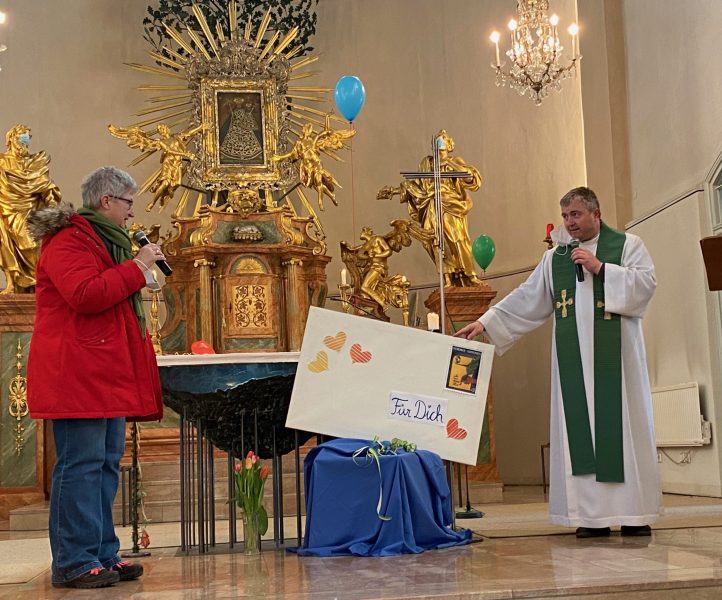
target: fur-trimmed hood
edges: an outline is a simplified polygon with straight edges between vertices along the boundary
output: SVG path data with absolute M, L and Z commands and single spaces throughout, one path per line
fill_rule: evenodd
M 28 232 L 38 243 L 47 235 L 56 233 L 61 229 L 70 225 L 70 220 L 72 215 L 76 214 L 74 207 L 71 203 L 62 203 L 55 207 L 51 207 L 43 208 L 33 212 L 28 216 L 26 224 Z

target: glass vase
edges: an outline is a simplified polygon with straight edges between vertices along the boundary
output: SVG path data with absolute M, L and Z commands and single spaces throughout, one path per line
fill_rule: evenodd
M 257 513 L 248 513 L 244 511 L 242 515 L 244 538 L 244 554 L 249 555 L 256 555 L 260 553 L 260 538 Z

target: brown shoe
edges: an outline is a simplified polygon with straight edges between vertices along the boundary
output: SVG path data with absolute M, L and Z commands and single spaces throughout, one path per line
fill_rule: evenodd
M 610 536 L 612 530 L 608 527 L 598 528 L 579 527 L 576 531 L 576 538 L 585 538 L 606 537 Z
M 647 536 L 651 536 L 651 528 L 649 525 L 635 526 L 626 526 L 622 525 L 621 528 L 621 536 L 637 536 L 642 537 Z
M 101 568 L 95 568 L 76 578 L 66 582 L 52 582 L 53 587 L 64 587 L 84 589 L 91 589 L 111 586 L 119 581 L 120 577 L 118 573 L 114 571 Z

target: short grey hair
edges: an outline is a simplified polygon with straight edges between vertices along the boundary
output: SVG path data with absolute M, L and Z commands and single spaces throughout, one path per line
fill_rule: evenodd
M 104 195 L 119 197 L 123 197 L 128 194 L 134 195 L 138 189 L 136 182 L 127 172 L 112 166 L 106 166 L 98 169 L 88 175 L 81 184 L 81 190 L 83 202 L 83 206 L 89 209 L 94 210 L 100 206 L 100 200 Z
M 600 208 L 598 199 L 594 191 L 586 187 L 578 187 L 568 191 L 561 199 L 559 204 L 563 207 L 568 206 L 573 200 L 577 199 L 581 200 L 589 211 L 592 211 Z

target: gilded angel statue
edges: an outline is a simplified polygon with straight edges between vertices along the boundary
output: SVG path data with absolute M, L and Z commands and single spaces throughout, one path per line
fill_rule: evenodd
M 334 204 L 338 206 L 335 196 L 335 187 L 341 187 L 333 175 L 323 167 L 320 157 L 320 152 L 325 152 L 337 160 L 341 160 L 331 152 L 341 149 L 345 140 L 350 139 L 355 134 L 354 130 L 348 129 L 334 130 L 329 123 L 329 119 L 327 115 L 325 128 L 318 133 L 314 132 L 312 124 L 308 123 L 303 126 L 302 133 L 289 152 L 279 155 L 274 155 L 273 159 L 277 161 L 285 159 L 299 160 L 299 179 L 301 184 L 310 189 L 315 189 L 318 194 L 318 203 L 320 210 L 324 210 L 323 203 L 324 195 L 328 196 Z
M 372 228 L 365 226 L 360 232 L 361 244 L 353 247 L 344 241 L 340 242 L 342 260 L 350 272 L 354 286 L 360 296 L 375 303 L 374 311 L 378 316 L 385 315 L 385 307 L 390 306 L 401 308 L 404 316 L 404 324 L 408 326 L 408 289 L 410 284 L 404 275 L 389 276 L 388 259 L 392 254 L 410 245 L 413 237 L 425 244 L 433 239 L 434 235 L 424 230 L 415 223 L 407 220 L 398 219 L 391 222 L 392 230 L 385 235 L 375 234 Z
M 443 271 L 446 286 L 478 286 L 480 281 L 476 274 L 466 216 L 474 204 L 469 193 L 480 188 L 482 181 L 479 171 L 474 167 L 468 164 L 460 157 L 453 155 L 455 141 L 442 129 L 436 136 L 442 142 L 439 149 L 441 178 L 442 225 L 444 240 L 444 260 Z M 401 203 L 407 203 L 409 216 L 425 230 L 434 232 L 436 227 L 436 212 L 434 198 L 434 179 L 417 179 L 402 182 L 398 187 L 386 186 L 378 192 L 377 199 L 389 199 L 398 195 Z M 419 171 L 430 173 L 433 169 L 433 156 L 427 156 L 420 162 Z M 448 171 L 467 172 L 470 176 L 461 178 L 445 178 L 443 173 Z M 433 236 L 431 242 L 423 244 L 433 261 L 437 260 L 434 249 Z
M 28 148 L 31 137 L 30 129 L 24 125 L 17 125 L 9 130 L 6 135 L 6 153 L 0 153 L 0 264 L 5 274 L 6 286 L 2 294 L 19 293 L 32 293 L 36 282 L 35 277 L 38 254 L 37 246 L 26 230 L 26 221 L 29 213 L 45 206 L 54 206 L 61 201 L 61 192 L 49 177 L 49 157 L 42 151 L 31 155 Z
M 202 124 L 178 134 L 172 134 L 169 127 L 164 124 L 159 124 L 156 130 L 159 137 L 154 137 L 144 132 L 138 127 L 123 128 L 109 125 L 108 129 L 113 136 L 126 140 L 129 147 L 143 151 L 161 151 L 161 166 L 158 174 L 148 190 L 155 195 L 145 208 L 149 212 L 157 203 L 163 209 L 168 201 L 172 199 L 177 188 L 181 185 L 183 170 L 183 159 L 191 160 L 195 159 L 195 155 L 187 149 L 187 141 L 205 128 Z

